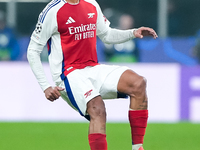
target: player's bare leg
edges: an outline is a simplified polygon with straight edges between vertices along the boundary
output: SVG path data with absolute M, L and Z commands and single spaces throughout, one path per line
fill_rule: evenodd
M 146 80 L 141 76 L 130 70 L 128 70 L 124 72 L 120 78 L 118 85 L 118 91 L 122 93 L 128 94 L 130 97 L 130 103 L 129 118 L 131 129 L 132 138 L 132 142 L 133 146 L 132 145 L 132 150 L 143 150 L 142 146 L 145 132 L 147 124 L 148 115 L 147 104 L 146 83 Z
M 89 142 L 91 150 L 107 150 L 106 132 L 106 111 L 104 103 L 101 97 L 99 95 L 88 102 L 87 107 L 87 112 L 90 116 L 89 134 L 88 139 L 89 137 Z

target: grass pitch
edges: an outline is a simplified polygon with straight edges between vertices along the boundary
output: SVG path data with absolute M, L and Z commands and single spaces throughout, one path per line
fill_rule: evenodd
M 0 122 L 0 150 L 89 150 L 88 139 L 88 123 L 6 123 Z M 200 150 L 200 124 L 183 123 L 171 124 L 157 124 L 149 123 L 147 128 L 145 137 L 144 142 L 144 149 L 147 150 Z M 107 132 L 108 150 L 131 150 L 131 141 L 130 128 L 128 123 L 107 123 Z

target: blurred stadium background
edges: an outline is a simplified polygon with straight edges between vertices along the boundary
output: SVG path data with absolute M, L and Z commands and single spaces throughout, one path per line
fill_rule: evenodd
M 110 21 L 112 27 L 117 28 L 124 29 L 143 26 L 151 27 L 157 31 L 159 37 L 156 41 L 148 38 L 138 40 L 136 39 L 124 44 L 105 45 L 98 38 L 97 46 L 99 61 L 103 63 L 126 65 L 147 78 L 148 84 L 147 91 L 149 99 L 149 123 L 145 140 L 144 148 L 147 150 L 159 149 L 160 150 L 200 150 L 200 144 L 200 65 L 199 67 L 200 59 L 200 0 L 152 0 L 148 1 L 142 0 L 126 0 L 122 1 L 110 0 L 97 0 L 101 7 L 104 14 Z M 34 76 L 28 64 L 26 57 L 26 52 L 30 36 L 35 27 L 38 15 L 50 0 L 0 0 L 0 105 L 0 150 L 74 150 L 81 149 L 85 150 L 89 149 L 87 137 L 88 122 L 81 117 L 74 111 L 61 99 L 53 103 L 47 101 Z M 128 100 L 120 99 L 113 101 L 106 101 L 108 120 L 107 130 L 108 146 L 110 150 L 131 149 L 131 138 L 127 115 L 128 104 Z M 48 79 L 53 85 L 48 64 L 46 47 L 41 56 Z

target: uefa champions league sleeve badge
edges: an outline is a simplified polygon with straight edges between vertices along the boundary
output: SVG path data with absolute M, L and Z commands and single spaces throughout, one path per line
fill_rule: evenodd
M 41 31 L 42 29 L 42 24 L 39 22 L 38 22 L 35 29 L 35 31 L 38 35 Z

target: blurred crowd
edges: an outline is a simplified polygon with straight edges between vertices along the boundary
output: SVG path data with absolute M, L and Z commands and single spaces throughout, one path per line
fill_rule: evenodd
M 194 57 L 196 57 L 198 61 L 198 64 L 200 64 L 200 30 L 198 30 L 195 37 L 196 37 L 195 45 L 192 49 L 192 50 Z
M 97 45 L 97 49 L 99 57 L 99 61 L 118 62 L 138 62 L 139 60 L 139 52 L 137 46 L 137 39 L 135 39 L 128 41 L 124 43 L 118 44 L 103 44 L 103 42 L 101 47 L 99 47 L 99 46 L 101 42 L 98 38 Z M 132 29 L 135 27 L 134 24 L 135 20 L 134 19 L 131 15 L 127 14 L 124 14 L 114 10 L 114 9 L 109 8 L 104 10 L 104 14 L 110 22 L 114 22 L 110 25 L 114 28 L 125 30 L 128 29 Z
M 0 10 L 0 59 L 1 61 L 5 61 L 12 60 L 10 61 L 17 60 L 18 60 L 20 56 L 20 50 L 16 35 L 15 36 L 14 30 L 8 27 L 7 27 L 6 23 L 6 19 L 5 14 L 4 12 Z

